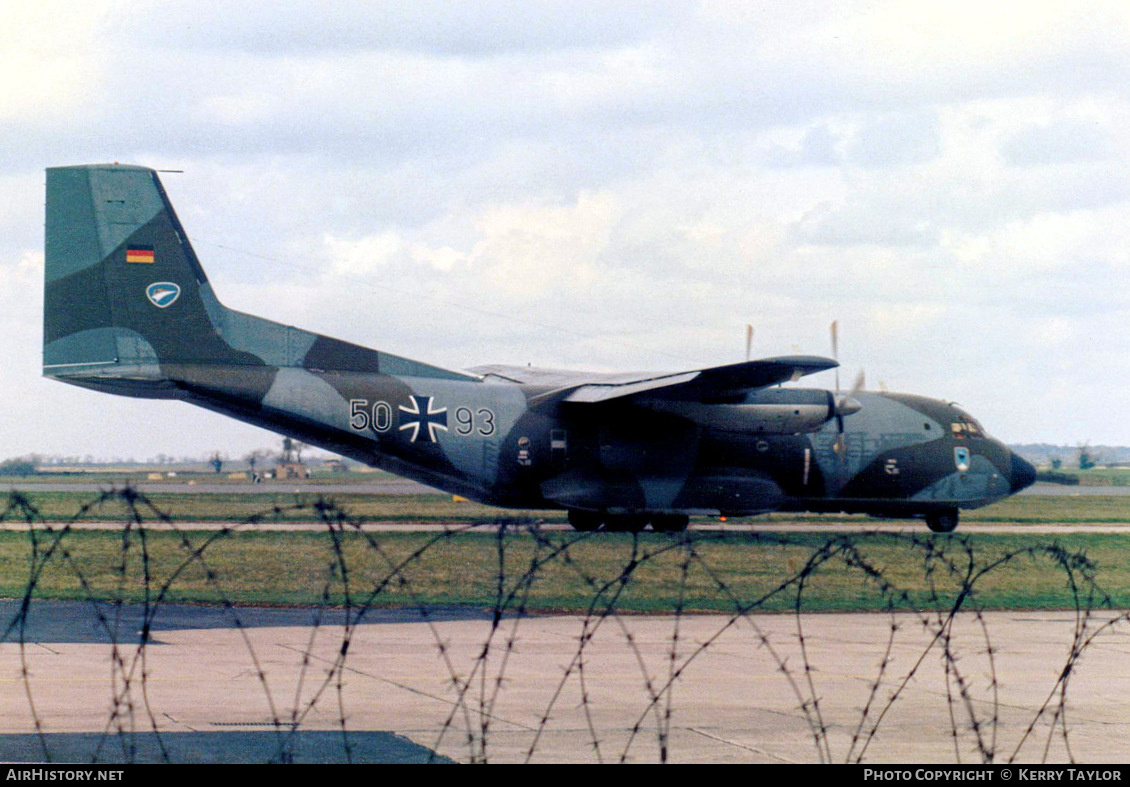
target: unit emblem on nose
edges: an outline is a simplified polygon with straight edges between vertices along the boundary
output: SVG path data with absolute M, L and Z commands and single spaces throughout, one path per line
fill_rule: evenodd
M 971 456 L 968 447 L 955 447 L 954 452 L 955 464 L 959 472 L 967 472 L 970 467 Z

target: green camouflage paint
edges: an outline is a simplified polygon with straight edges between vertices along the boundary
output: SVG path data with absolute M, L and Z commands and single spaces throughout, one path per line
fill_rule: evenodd
M 830 359 L 802 356 L 767 359 L 685 372 L 656 374 L 598 374 L 504 366 L 451 371 L 228 309 L 219 302 L 155 171 L 128 165 L 92 165 L 48 169 L 43 374 L 65 382 L 120 395 L 183 400 L 469 498 L 501 506 L 568 509 L 577 528 L 637 529 L 650 521 L 657 530 L 681 530 L 690 514 L 735 515 L 780 510 L 845 511 L 924 517 L 934 530 L 952 530 L 959 509 L 986 505 L 1033 483 L 1035 471 L 952 404 L 922 397 L 862 391 L 843 398 L 824 390 L 776 386 L 837 365 Z

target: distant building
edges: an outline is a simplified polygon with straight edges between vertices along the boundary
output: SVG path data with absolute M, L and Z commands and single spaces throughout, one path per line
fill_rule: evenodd
M 309 471 L 306 465 L 300 462 L 280 462 L 276 464 L 276 477 L 283 479 L 306 479 L 310 477 Z
M 344 473 L 348 472 L 348 466 L 344 461 L 337 459 L 328 459 L 323 462 L 323 466 L 329 473 Z

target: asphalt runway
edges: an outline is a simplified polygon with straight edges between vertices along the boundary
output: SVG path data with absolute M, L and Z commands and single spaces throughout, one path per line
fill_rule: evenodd
M 961 614 L 939 639 L 939 621 L 911 614 L 723 615 L 609 617 L 535 616 L 493 622 L 479 610 L 369 611 L 358 621 L 337 610 L 221 608 L 161 605 L 151 621 L 151 641 L 139 647 L 145 612 L 137 607 L 101 608 L 101 618 L 88 603 L 34 601 L 24 626 L 8 627 L 0 647 L 0 760 L 11 762 L 431 762 L 488 762 L 865 763 L 1047 762 L 1114 763 L 1130 761 L 1130 627 L 1112 614 L 1081 618 L 1070 612 Z M 0 602 L 0 623 L 19 620 L 16 602 Z M 845 533 L 846 525 L 773 526 Z M 373 525 L 379 529 L 440 529 L 454 525 Z M 870 524 L 862 529 L 925 529 L 919 524 Z M 1096 529 L 1052 526 L 1020 527 L 1025 532 Z M 178 523 L 177 527 L 211 529 L 216 523 Z M 409 490 L 418 485 L 393 481 L 390 488 Z M 982 526 L 965 523 L 958 532 L 974 532 Z M 209 491 L 177 484 L 177 491 Z M 274 491 L 263 485 L 239 489 Z
M 938 620 L 913 614 L 711 615 L 605 617 L 537 616 L 493 621 L 478 611 L 370 612 L 359 622 L 310 610 L 238 609 L 162 606 L 152 621 L 152 643 L 138 648 L 142 608 L 103 609 L 112 625 L 97 624 L 90 605 L 74 602 L 35 602 L 21 639 L 11 630 L 0 645 L 0 760 L 218 762 L 563 762 L 798 763 L 858 761 L 869 763 L 1041 762 L 1116 763 L 1130 761 L 1130 627 L 1109 615 L 1079 620 L 1073 613 L 996 613 L 959 616 L 938 638 Z M 19 608 L 8 601 L 0 610 L 9 621 Z M 1081 641 L 1086 643 L 1078 660 L 1070 656 Z

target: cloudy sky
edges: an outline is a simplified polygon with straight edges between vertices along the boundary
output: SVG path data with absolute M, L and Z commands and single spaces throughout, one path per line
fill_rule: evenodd
M 178 403 L 116 399 L 40 377 L 44 167 L 111 160 L 184 171 L 163 180 L 222 301 L 235 308 L 450 368 L 500 362 L 608 370 L 678 370 L 743 360 L 746 324 L 755 326 L 754 356 L 830 352 L 829 324 L 838 319 L 844 383 L 864 368 L 869 386 L 956 399 L 1005 442 L 1130 444 L 1130 6 L 1123 2 L 583 2 L 302 1 L 246 4 L 203 0 L 0 2 L 0 337 L 6 350 L 0 378 L 0 458 L 37 453 L 129 458 L 222 452 L 233 457 L 277 443 L 272 435 Z M 809 380 L 832 387 L 829 372 Z

